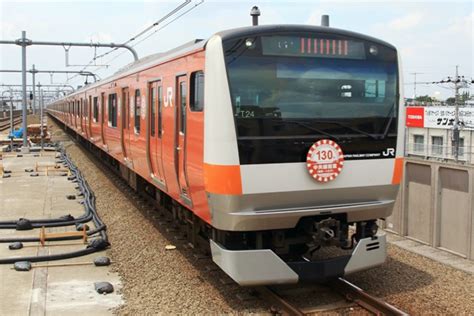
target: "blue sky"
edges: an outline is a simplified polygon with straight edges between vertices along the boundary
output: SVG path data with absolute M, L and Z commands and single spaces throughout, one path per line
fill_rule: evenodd
M 460 65 L 460 73 L 469 78 L 474 77 L 473 70 L 474 53 L 473 28 L 474 10 L 472 1 L 338 1 L 207 1 L 135 47 L 141 57 L 173 48 L 195 38 L 206 38 L 219 30 L 242 26 L 250 24 L 249 10 L 254 5 L 258 5 L 262 11 L 261 24 L 319 24 L 321 14 L 330 14 L 331 26 L 363 33 L 382 39 L 395 45 L 401 53 L 405 80 L 405 97 L 413 96 L 413 72 L 420 72 L 416 80 L 426 82 L 437 81 L 454 74 L 456 64 Z M 0 37 L 5 40 L 16 40 L 23 30 L 27 30 L 27 37 L 34 40 L 87 42 L 91 40 L 118 43 L 123 42 L 157 20 L 182 1 L 14 1 L 0 0 Z M 34 63 L 38 69 L 81 69 L 82 67 L 65 67 L 64 50 L 60 47 L 45 47 L 33 46 L 28 48 L 28 68 Z M 0 45 L 0 69 L 20 69 L 21 64 L 20 47 Z M 131 61 L 130 53 L 124 53 L 111 62 L 108 68 L 91 67 L 86 70 L 97 72 L 103 79 Z M 417 86 L 417 95 L 428 94 L 443 99 L 452 95 L 453 91 L 446 86 L 421 85 Z M 81 48 L 70 48 L 70 64 L 87 64 L 94 55 L 93 49 Z M 20 75 L 0 74 L 0 83 L 19 83 Z M 39 81 L 44 84 L 51 83 L 50 75 L 39 75 Z M 98 64 L 106 63 L 115 56 L 117 52 L 98 60 Z M 65 82 L 66 75 L 53 77 L 54 82 Z M 82 78 L 75 78 L 69 82 L 75 86 L 83 82 Z M 108 50 L 100 49 L 97 54 Z

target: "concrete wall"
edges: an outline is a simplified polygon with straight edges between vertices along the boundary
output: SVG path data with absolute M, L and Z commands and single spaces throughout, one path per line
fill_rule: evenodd
M 414 239 L 431 246 L 440 248 L 470 259 L 474 261 L 474 166 L 463 165 L 447 162 L 430 161 L 422 158 L 408 157 L 405 161 L 404 175 L 400 192 L 395 205 L 393 213 L 383 224 L 385 228 L 403 236 Z

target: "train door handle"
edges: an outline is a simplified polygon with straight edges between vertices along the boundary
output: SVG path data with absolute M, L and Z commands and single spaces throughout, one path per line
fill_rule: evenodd
M 181 150 L 181 147 L 177 146 L 179 147 L 176 147 L 176 150 L 179 151 Z

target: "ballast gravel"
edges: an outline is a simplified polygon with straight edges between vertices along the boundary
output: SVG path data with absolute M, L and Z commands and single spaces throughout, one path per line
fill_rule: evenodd
M 108 227 L 108 236 L 112 246 L 107 252 L 113 263 L 112 268 L 120 274 L 122 283 L 122 294 L 126 303 L 113 311 L 117 314 L 126 315 L 181 314 L 269 314 L 270 305 L 259 299 L 242 300 L 237 297 L 249 297 L 249 290 L 233 284 L 223 284 L 224 273 L 218 270 L 209 271 L 206 267 L 212 264 L 210 259 L 198 259 L 190 249 L 185 249 L 185 243 L 174 238 L 172 233 L 166 231 L 166 225 L 160 225 L 153 210 L 133 193 L 104 167 L 98 160 L 75 143 L 68 141 L 64 144 L 69 155 L 85 176 L 95 193 L 98 212 Z M 370 293 L 413 315 L 435 314 L 440 315 L 472 315 L 474 311 L 474 276 L 443 265 L 432 260 L 412 253 L 389 244 L 387 262 L 382 266 L 346 277 L 349 281 Z M 66 139 L 54 123 L 50 122 L 54 129 L 53 135 L 61 139 Z M 299 296 L 299 301 L 314 292 L 303 292 Z M 352 312 L 346 310 L 340 312 L 348 314 L 358 313 L 362 311 L 357 308 Z M 177 246 L 175 250 L 165 250 L 168 245 Z

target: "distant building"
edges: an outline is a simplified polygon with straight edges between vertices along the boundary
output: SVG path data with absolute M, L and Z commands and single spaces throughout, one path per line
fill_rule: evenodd
M 426 159 L 445 160 L 455 160 L 455 147 L 453 141 L 453 128 L 455 120 L 455 106 L 408 106 L 406 109 L 406 146 L 405 151 L 407 156 L 418 156 Z M 474 108 L 470 106 L 464 106 L 459 108 L 459 121 L 461 125 L 458 158 L 459 162 L 474 164 L 473 150 L 474 134 Z

